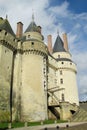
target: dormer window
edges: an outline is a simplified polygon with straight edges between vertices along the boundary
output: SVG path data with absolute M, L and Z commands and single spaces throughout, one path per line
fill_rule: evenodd
M 7 35 L 7 32 L 5 32 L 5 35 Z
M 60 55 L 58 55 L 58 58 L 60 58 Z
M 28 35 L 28 38 L 30 38 L 30 35 Z

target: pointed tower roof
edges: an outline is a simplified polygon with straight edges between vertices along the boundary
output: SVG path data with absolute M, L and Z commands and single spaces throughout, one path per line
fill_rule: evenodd
M 0 28 L 1 30 L 5 30 L 14 36 L 15 36 L 15 35 L 13 31 L 10 24 L 9 23 L 7 19 L 0 18 Z
M 32 14 L 32 20 L 25 32 L 25 33 L 28 32 L 39 32 L 39 31 L 38 27 L 34 21 L 34 14 Z
M 58 35 L 55 42 L 53 49 L 53 53 L 56 52 L 65 52 L 64 45 L 63 41 L 62 40 L 59 35 L 58 33 Z

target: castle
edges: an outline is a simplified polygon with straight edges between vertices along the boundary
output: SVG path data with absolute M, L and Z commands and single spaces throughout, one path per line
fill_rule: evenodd
M 23 121 L 36 121 L 48 119 L 58 119 L 67 120 L 71 118 L 74 113 L 78 110 L 79 103 L 77 86 L 76 77 L 77 70 L 76 68 L 76 64 L 72 61 L 70 52 L 69 51 L 67 39 L 67 35 L 63 33 L 63 40 L 59 35 L 58 33 L 56 40 L 54 44 L 54 47 L 52 47 L 52 36 L 50 35 L 47 36 L 48 41 L 46 46 L 44 42 L 44 38 L 41 32 L 41 26 L 37 26 L 35 22 L 33 16 L 31 22 L 25 32 L 23 34 L 23 26 L 22 22 L 18 22 L 17 25 L 17 31 L 16 36 L 14 33 L 7 18 L 5 19 L 4 20 L 1 16 L 0 19 L 0 116 L 0 120 L 9 120 L 16 121 L 14 120 Z M 4 118 L 5 116 L 6 114 L 6 119 Z

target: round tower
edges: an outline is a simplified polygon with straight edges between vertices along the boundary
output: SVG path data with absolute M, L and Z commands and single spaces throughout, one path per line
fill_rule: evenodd
M 44 43 L 43 41 L 43 37 L 41 33 L 41 27 L 36 25 L 33 18 L 32 17 L 32 21 L 26 30 L 23 37 L 23 42 L 22 47 L 23 51 L 22 60 L 22 74 L 21 91 L 21 120 L 24 121 L 33 121 L 44 120 L 48 118 L 47 115 L 47 79 L 46 75 L 47 71 L 46 67 L 47 61 L 47 47 Z
M 72 104 L 76 104 L 77 106 L 79 105 L 78 94 L 77 85 L 76 78 L 77 68 L 76 70 L 76 65 L 71 59 L 71 55 L 68 50 L 69 49 L 64 48 L 64 43 L 60 37 L 59 35 L 58 35 L 54 45 L 53 52 L 53 56 L 56 58 L 58 67 L 57 74 L 57 80 L 58 78 L 57 83 L 58 87 L 62 90 L 58 92 L 60 102 L 64 102 L 62 101 L 68 102 Z

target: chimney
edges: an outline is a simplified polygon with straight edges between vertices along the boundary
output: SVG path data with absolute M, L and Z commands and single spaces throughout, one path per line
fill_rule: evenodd
M 63 37 L 64 47 L 66 51 L 69 51 L 68 46 L 67 34 L 65 33 L 64 32 Z
M 23 32 L 23 23 L 22 22 L 18 22 L 17 24 L 17 28 L 16 37 L 19 38 L 22 36 Z
M 53 51 L 52 46 L 52 37 L 53 36 L 49 35 L 47 37 L 48 46 L 48 50 L 50 53 L 51 55 Z

